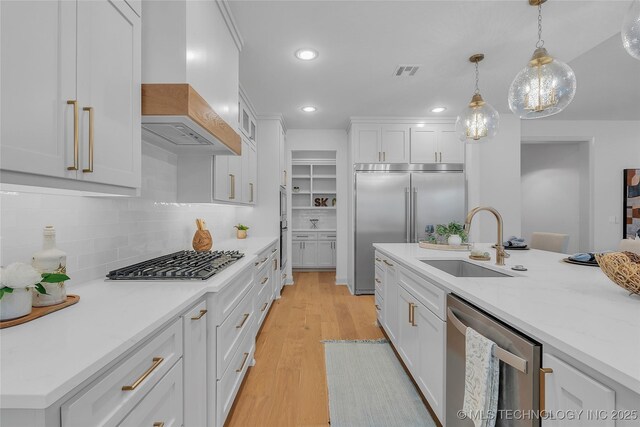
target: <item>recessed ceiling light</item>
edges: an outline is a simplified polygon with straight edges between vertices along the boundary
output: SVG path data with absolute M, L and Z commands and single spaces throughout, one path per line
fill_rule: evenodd
M 314 59 L 318 57 L 318 53 L 316 50 L 308 48 L 304 48 L 296 51 L 295 54 L 296 58 L 301 59 L 299 60 L 309 61 Z
M 311 113 L 317 111 L 317 108 L 313 106 L 305 106 L 301 108 L 303 112 Z
M 436 107 L 432 109 L 431 112 L 436 113 L 440 113 L 446 111 L 446 108 L 444 107 Z

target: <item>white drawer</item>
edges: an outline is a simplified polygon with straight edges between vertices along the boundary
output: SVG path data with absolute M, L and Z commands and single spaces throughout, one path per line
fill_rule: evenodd
M 160 426 L 167 427 L 181 427 L 183 423 L 183 363 L 180 359 L 148 394 L 129 414 L 119 426 L 120 427 Z
M 270 246 L 259 254 L 258 257 L 259 260 L 270 257 L 273 254 L 278 251 L 277 245 L 275 242 L 274 244 Z
M 244 338 L 233 357 L 229 368 L 225 374 L 217 382 L 217 400 L 216 417 L 218 426 L 223 426 L 234 400 L 243 378 L 254 357 L 255 343 L 254 337 L 248 333 Z
M 258 323 L 255 330 L 258 330 L 265 318 L 268 311 L 269 306 L 271 302 L 273 294 L 273 290 L 271 284 L 271 279 L 269 276 L 268 279 L 262 286 L 259 282 L 257 285 L 258 289 L 256 293 L 255 304 L 256 317 L 258 317 Z
M 259 255 L 254 263 L 254 267 L 258 270 L 263 268 L 267 263 L 269 259 L 270 254 L 266 252 L 263 252 L 263 253 Z
M 270 261 L 269 257 L 262 267 L 257 272 L 255 276 L 255 286 L 260 287 L 265 286 L 269 280 L 273 266 L 273 265 Z
M 382 296 L 384 293 L 384 282 L 385 278 L 383 269 L 376 266 L 375 271 L 374 279 L 376 292 L 379 292 Z
M 377 268 L 384 269 L 384 266 L 383 261 L 384 257 L 378 252 L 376 250 L 375 255 L 375 265 Z
M 229 284 L 223 291 L 216 295 L 218 311 L 214 314 L 216 317 L 216 325 L 221 325 L 224 321 L 231 313 L 253 286 L 253 278 L 254 266 L 247 266 L 247 268 L 238 274 L 237 278 L 233 279 L 233 283 Z
M 419 276 L 400 266 L 398 267 L 398 280 L 399 284 L 412 294 L 418 300 L 441 319 L 445 321 L 446 296 L 446 292 L 430 282 L 425 278 Z
M 318 235 L 318 240 L 326 240 L 335 241 L 337 237 L 337 233 L 335 232 L 319 232 Z
M 375 293 L 375 306 L 378 320 L 382 325 L 383 319 L 383 307 L 384 301 L 381 294 L 377 291 Z
M 111 426 L 117 425 L 124 417 L 151 389 L 176 362 L 183 354 L 182 318 L 175 321 L 134 353 L 120 362 L 102 377 L 61 406 L 62 427 Z
M 318 232 L 293 232 L 292 235 L 292 240 L 295 241 L 302 241 L 317 240 L 318 236 Z
M 228 317 L 218 328 L 217 333 L 217 378 L 220 379 L 227 368 L 241 341 L 248 332 L 255 316 L 254 307 L 253 308 L 254 300 L 253 292 L 249 292 Z

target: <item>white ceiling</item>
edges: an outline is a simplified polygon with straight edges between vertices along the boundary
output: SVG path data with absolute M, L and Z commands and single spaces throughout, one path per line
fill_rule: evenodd
M 480 87 L 485 99 L 502 112 L 508 112 L 507 91 L 514 76 L 528 61 L 537 41 L 537 9 L 528 5 L 527 0 L 475 1 L 313 1 L 231 0 L 231 8 L 245 43 L 241 53 L 240 80 L 259 114 L 283 113 L 289 128 L 345 128 L 350 116 L 454 116 L 465 106 L 473 92 L 474 70 L 468 58 L 472 53 L 483 52 L 487 58 L 480 64 L 481 76 Z M 543 7 L 545 42 L 550 53 L 573 66 L 578 82 L 577 94 L 572 104 L 554 119 L 640 119 L 640 62 L 627 55 L 621 45 L 619 33 L 622 19 L 631 2 L 611 0 L 590 1 L 550 0 Z M 398 64 L 420 64 L 421 68 L 414 77 L 393 77 L 393 71 Z M 315 61 L 303 62 L 294 58 L 294 51 L 302 47 L 312 47 L 321 53 Z M 300 111 L 302 105 L 316 105 L 319 111 L 311 114 Z M 429 112 L 433 106 L 446 106 L 448 111 L 439 115 Z

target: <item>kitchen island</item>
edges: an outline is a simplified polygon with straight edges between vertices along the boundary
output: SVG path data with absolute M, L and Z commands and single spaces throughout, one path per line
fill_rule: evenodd
M 422 249 L 416 244 L 374 244 L 376 251 L 376 282 L 380 284 L 380 290 L 376 286 L 376 298 L 379 303 L 383 326 L 386 322 L 385 315 L 397 316 L 385 294 L 392 278 L 384 277 L 386 269 L 393 269 L 393 274 L 402 275 L 427 284 L 438 296 L 429 308 L 445 323 L 444 301 L 447 293 L 453 293 L 541 344 L 543 351 L 543 367 L 548 356 L 556 357 L 615 392 L 615 409 L 640 410 L 640 298 L 629 294 L 609 280 L 597 267 L 572 265 L 562 261 L 567 255 L 536 250 L 510 251 L 504 267 L 494 265 L 495 251 L 487 244 L 485 249 L 492 254 L 493 260 L 488 262 L 473 261 L 468 258 L 469 252 L 442 251 Z M 464 260 L 514 277 L 455 277 L 420 260 Z M 632 418 L 607 425 L 640 425 L 640 414 Z M 518 264 L 528 268 L 523 272 L 514 271 L 510 268 Z M 393 343 L 393 332 L 385 328 Z M 444 390 L 437 400 L 444 400 Z M 411 284 L 406 288 L 412 293 Z

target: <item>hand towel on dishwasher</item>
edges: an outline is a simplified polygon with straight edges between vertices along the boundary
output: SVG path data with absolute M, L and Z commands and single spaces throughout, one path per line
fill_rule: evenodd
M 499 385 L 499 359 L 495 356 L 496 344 L 468 326 L 466 334 L 465 352 L 466 356 L 465 377 L 465 389 L 463 411 L 476 427 L 494 427 L 496 422 Z

